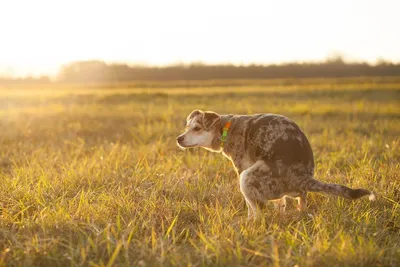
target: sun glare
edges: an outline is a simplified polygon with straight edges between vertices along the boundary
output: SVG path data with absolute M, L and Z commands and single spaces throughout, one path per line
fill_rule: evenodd
M 55 74 L 61 64 L 79 60 L 97 59 L 112 62 L 142 63 L 155 65 L 199 61 L 209 63 L 275 63 L 293 61 L 307 61 L 322 60 L 333 51 L 339 51 L 350 59 L 372 61 L 381 58 L 396 61 L 400 61 L 400 36 L 397 28 L 400 23 L 400 17 L 396 14 L 400 7 L 398 1 L 348 1 L 342 0 L 331 2 L 313 0 L 305 1 L 215 1 L 207 0 L 194 2 L 190 1 L 54 1 L 47 0 L 30 1 L 3 1 L 0 5 L 0 74 L 23 75 Z

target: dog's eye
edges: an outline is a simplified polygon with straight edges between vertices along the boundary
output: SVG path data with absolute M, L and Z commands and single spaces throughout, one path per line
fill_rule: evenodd
M 198 131 L 202 129 L 200 127 L 196 127 L 192 129 L 195 131 Z

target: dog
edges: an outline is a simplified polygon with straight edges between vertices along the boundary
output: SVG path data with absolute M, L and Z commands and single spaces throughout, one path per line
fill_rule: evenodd
M 201 147 L 211 151 L 221 153 L 231 161 L 240 179 L 240 190 L 245 199 L 248 211 L 248 219 L 258 218 L 258 204 L 273 201 L 281 217 L 285 214 L 286 197 L 297 198 L 299 211 L 307 214 L 306 192 L 319 192 L 326 193 L 352 200 L 368 195 L 370 200 L 374 200 L 375 196 L 371 191 L 364 189 L 352 189 L 342 185 L 325 183 L 314 179 L 314 158 L 310 143 L 303 132 L 296 123 L 284 116 L 275 114 L 235 115 L 220 115 L 211 111 L 193 110 L 186 119 L 186 131 L 177 137 L 177 143 L 179 147 L 184 148 Z

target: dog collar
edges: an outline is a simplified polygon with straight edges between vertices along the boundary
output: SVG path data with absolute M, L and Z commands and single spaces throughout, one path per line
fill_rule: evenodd
M 225 142 L 227 139 L 228 131 L 231 125 L 231 121 L 228 121 L 225 125 L 223 129 L 223 132 L 221 136 L 221 147 L 223 147 Z

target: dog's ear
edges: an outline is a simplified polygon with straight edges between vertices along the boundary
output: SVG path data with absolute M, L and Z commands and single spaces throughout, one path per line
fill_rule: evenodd
M 188 121 L 195 117 L 196 116 L 204 114 L 204 112 L 200 110 L 195 110 L 193 111 L 188 115 L 187 120 Z
M 206 129 L 208 129 L 212 126 L 219 122 L 220 122 L 220 117 L 217 113 L 209 111 L 205 111 L 204 114 L 203 123 Z

